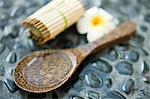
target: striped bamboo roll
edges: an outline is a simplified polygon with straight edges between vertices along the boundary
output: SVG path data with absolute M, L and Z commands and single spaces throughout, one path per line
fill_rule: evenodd
M 67 28 L 72 25 L 81 17 L 85 10 L 83 5 L 80 0 L 53 0 L 48 4 L 40 9 L 36 12 L 23 21 L 23 25 L 29 28 L 30 28 L 30 32 L 32 37 L 36 42 L 38 44 L 42 44 L 54 38 L 63 31 Z

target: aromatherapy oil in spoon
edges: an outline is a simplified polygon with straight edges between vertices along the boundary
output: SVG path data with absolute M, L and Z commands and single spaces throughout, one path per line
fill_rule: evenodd
M 34 52 L 28 55 L 21 60 L 16 66 L 14 70 L 14 80 L 17 85 L 22 89 L 31 92 L 40 93 L 50 91 L 55 89 L 59 87 L 63 84 L 70 78 L 77 68 L 86 57 L 95 52 L 99 49 L 102 49 L 106 47 L 110 46 L 115 43 L 119 43 L 119 42 L 124 40 L 125 39 L 129 39 L 130 36 L 135 32 L 136 28 L 136 26 L 134 22 L 127 22 L 120 25 L 110 33 L 92 43 L 74 48 L 70 49 L 51 49 L 40 51 Z

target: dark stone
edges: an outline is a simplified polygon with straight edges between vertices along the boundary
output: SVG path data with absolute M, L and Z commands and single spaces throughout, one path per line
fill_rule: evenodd
M 0 0 L 0 7 L 4 8 L 8 8 L 7 9 L 11 6 L 11 2 L 9 0 L 5 1 L 7 0 Z
M 15 25 L 14 27 L 13 25 L 13 29 L 12 32 L 8 35 L 12 38 L 14 38 L 18 37 L 19 33 L 20 26 L 19 25 Z
M 45 98 L 46 97 L 46 93 L 37 93 L 39 94 L 33 93 L 29 93 L 28 95 L 28 99 L 33 98 L 31 99 L 35 98 L 39 98 L 37 99 L 41 98 Z
M 14 45 L 14 49 L 18 50 L 22 50 L 26 48 L 21 44 L 18 43 Z
M 128 75 L 132 75 L 133 73 L 133 68 L 131 63 L 125 61 L 121 61 L 117 63 L 115 67 L 117 71 L 121 74 Z
M 14 69 L 12 69 L 10 73 L 11 75 L 12 77 L 13 75 L 13 73 Z
M 144 74 L 148 72 L 149 70 L 149 63 L 148 65 L 147 61 L 144 60 L 141 65 L 141 70 L 142 74 Z
M 138 46 L 141 45 L 143 45 L 144 39 L 145 38 L 141 35 L 137 34 L 131 39 L 135 42 L 138 42 Z
M 83 83 L 82 85 L 82 80 L 79 79 L 73 86 L 73 88 L 77 91 L 81 91 L 82 89 Z
M 71 96 L 70 99 L 85 99 L 83 97 L 77 96 Z
M 52 99 L 59 99 L 57 94 L 58 93 L 54 92 L 52 94 Z
M 5 69 L 4 65 L 0 65 L 0 75 L 3 76 L 5 75 Z
M 139 57 L 139 56 L 138 52 L 134 51 L 128 51 L 130 52 L 126 53 L 125 58 L 126 59 L 131 61 L 134 62 L 138 61 Z
M 60 48 L 70 48 L 75 46 L 75 45 L 71 40 L 67 39 L 63 39 L 59 41 L 56 45 Z
M 140 53 L 146 56 L 148 56 L 150 54 L 143 48 L 138 49 L 142 52 Z
M 50 2 L 52 0 L 43 0 L 44 4 L 44 5 Z
M 112 82 L 113 83 L 111 78 L 107 78 L 105 81 L 105 83 L 106 87 L 110 88 L 112 86 Z
M 138 99 L 150 99 L 150 90 L 148 86 L 147 88 L 140 90 L 139 96 L 140 98 Z
M 9 20 L 7 16 L 5 15 L 1 16 L 0 17 L 0 29 L 4 30 L 5 26 L 8 25 L 8 20 Z
M 149 2 L 150 4 L 149 0 L 136 0 L 139 2 L 139 6 L 141 4 L 145 7 L 150 8 Z
M 144 82 L 148 84 L 150 84 L 150 76 L 145 76 L 143 79 Z
M 102 85 L 102 81 L 100 77 L 98 77 L 95 73 L 91 72 L 87 72 L 89 73 L 85 75 L 85 80 L 87 84 L 88 85 L 95 88 L 100 87 Z
M 79 45 L 83 45 L 88 43 L 87 38 L 86 40 L 86 35 L 81 35 L 78 37 L 78 41 L 77 44 Z
M 2 92 L 3 84 L 4 84 L 2 80 L 0 80 L 0 95 Z M 1 99 L 1 98 L 0 97 L 0 99 Z
M 27 47 L 28 45 L 30 49 L 34 49 L 36 44 L 35 43 L 32 39 L 28 39 L 27 42 Z
M 7 62 L 11 63 L 15 63 L 17 60 L 17 56 L 16 52 L 10 52 L 6 59 Z
M 5 46 L 2 44 L 0 44 L 0 54 L 5 50 Z
M 148 14 L 144 15 L 144 19 L 146 22 L 150 22 L 150 13 L 146 13 Z
M 141 24 L 140 28 L 142 32 L 147 32 L 148 30 L 148 28 L 146 26 L 142 25 Z
M 84 93 L 86 94 L 84 95 L 88 98 L 86 99 L 100 99 L 100 97 L 98 93 L 94 91 L 88 91 Z
M 27 3 L 27 7 L 31 8 L 34 7 L 38 7 L 39 6 L 38 2 L 34 2 L 33 0 L 26 0 L 29 1 L 25 3 Z
M 121 51 L 125 51 L 129 49 L 129 45 L 124 43 L 122 43 L 118 44 L 115 48 L 116 50 Z
M 21 16 L 26 13 L 25 9 L 26 8 L 22 6 L 18 6 L 13 8 L 11 13 L 10 16 L 13 17 L 17 17 Z
M 113 90 L 108 92 L 107 93 L 102 99 L 126 99 L 125 96 L 124 96 L 120 93 L 117 91 Z
M 105 56 L 105 58 L 107 58 L 109 60 L 114 61 L 118 58 L 118 54 L 116 50 L 112 48 L 110 48 Z
M 109 73 L 113 70 L 112 69 L 111 63 L 110 65 L 107 61 L 99 59 L 93 62 L 93 66 L 97 68 L 99 70 L 105 73 Z
M 0 99 L 8 99 L 8 98 L 3 96 L 3 95 L 0 94 Z
M 5 79 L 5 81 L 4 82 L 7 87 L 11 93 L 13 93 L 18 90 L 18 88 L 13 81 L 9 79 Z
M 123 92 L 124 91 L 127 95 L 131 93 L 131 91 L 135 90 L 134 89 L 135 83 L 135 81 L 131 79 L 129 79 L 125 81 L 124 82 L 121 88 Z

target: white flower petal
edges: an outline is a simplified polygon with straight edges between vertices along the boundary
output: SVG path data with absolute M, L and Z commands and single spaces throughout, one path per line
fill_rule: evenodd
M 86 34 L 88 31 L 89 27 L 87 21 L 88 21 L 85 17 L 83 18 L 82 18 L 78 21 L 76 26 L 79 33 L 82 34 Z
M 112 30 L 116 28 L 116 25 L 110 22 L 109 22 L 103 26 L 103 31 L 102 32 L 106 34 L 110 33 Z
M 104 36 L 104 33 L 100 33 L 96 31 L 90 31 L 89 33 L 88 31 L 87 38 L 88 42 L 92 42 Z
M 119 24 L 119 21 L 116 19 L 110 14 L 101 8 L 95 7 L 92 8 L 86 11 L 83 17 L 78 21 L 77 25 L 77 29 L 80 34 L 86 34 L 87 32 L 87 38 L 88 42 L 92 42 L 98 39 L 99 38 L 100 38 L 109 33 L 115 28 L 117 27 L 115 26 Z M 95 18 L 95 16 L 97 17 L 98 15 L 101 19 L 102 17 L 103 23 L 99 23 L 95 25 L 91 25 L 93 24 L 91 23 L 93 18 Z
M 84 16 L 86 17 L 90 17 L 98 14 L 98 9 L 100 8 L 97 7 L 93 7 L 89 9 L 85 12 Z
M 107 20 L 112 20 L 113 18 L 113 16 L 104 10 L 105 9 L 100 8 L 99 7 L 98 14 L 102 16 Z

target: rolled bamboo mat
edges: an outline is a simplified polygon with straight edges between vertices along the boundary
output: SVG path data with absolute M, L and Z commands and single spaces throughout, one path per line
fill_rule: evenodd
M 59 34 L 67 28 L 74 24 L 83 14 L 85 10 L 83 4 L 79 1 L 81 0 L 53 0 L 53 1 L 49 3 L 45 6 L 40 9 L 23 21 L 23 25 L 30 29 L 31 37 L 35 40 L 37 44 L 42 44 L 52 39 L 53 39 Z

